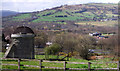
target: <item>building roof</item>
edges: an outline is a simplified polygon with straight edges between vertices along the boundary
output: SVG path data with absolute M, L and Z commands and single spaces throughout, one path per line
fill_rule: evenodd
M 33 30 L 30 28 L 25 26 L 21 26 L 21 27 L 16 28 L 16 30 L 14 30 L 13 34 L 28 34 L 26 33 L 34 34 Z

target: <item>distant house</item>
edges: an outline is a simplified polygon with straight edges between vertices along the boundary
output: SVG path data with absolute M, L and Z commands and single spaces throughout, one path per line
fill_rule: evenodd
M 94 32 L 96 33 L 89 33 L 90 36 L 99 36 L 103 34 L 100 33 Z
M 109 37 L 107 36 L 102 36 L 102 33 L 98 33 L 96 32 L 94 33 L 89 33 L 90 36 L 94 36 L 98 39 L 105 39 Z
M 101 21 L 104 21 L 102 22 L 107 21 L 110 19 L 101 19 Z
M 107 51 L 104 51 L 100 49 L 89 49 L 89 53 L 93 53 L 102 54 L 109 54 L 111 52 Z
M 47 42 L 46 45 L 48 46 L 52 45 L 52 42 Z
M 103 38 L 104 39 L 109 37 L 107 36 L 99 36 L 99 39 Z

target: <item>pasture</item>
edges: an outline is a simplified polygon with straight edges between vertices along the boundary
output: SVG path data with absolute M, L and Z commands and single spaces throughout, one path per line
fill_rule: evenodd
M 73 58 L 75 57 L 72 57 L 68 59 L 70 60 L 65 62 L 86 62 L 84 63 L 90 62 L 94 64 L 91 64 L 91 68 L 117 68 L 117 63 L 103 63 L 105 62 L 109 62 L 113 59 L 111 58 L 107 58 L 96 60 L 89 60 L 88 62 L 88 60 Z M 69 68 L 88 68 L 88 65 L 86 64 L 66 64 L 66 67 Z M 63 67 L 63 63 L 56 63 L 52 62 L 54 63 L 43 62 L 42 64 L 43 66 L 52 67 Z M 19 63 L 22 65 L 34 65 L 39 66 L 39 61 L 31 61 L 23 60 Z M 9 64 L 17 64 L 17 60 L 6 59 L 2 59 L 4 60 L 1 60 L 3 64 L 6 64 L 6 63 Z M 18 67 L 17 66 L 3 65 L 2 68 L 3 69 L 17 69 Z M 45 55 L 37 55 L 36 54 L 35 59 L 45 59 Z M 29 67 L 21 66 L 21 69 L 38 69 L 40 68 L 33 67 Z M 54 59 L 58 56 L 53 55 L 51 55 L 48 57 Z M 103 62 L 102 64 L 98 64 L 96 63 L 100 63 Z M 60 56 L 60 58 L 63 58 L 63 56 Z M 66 58 L 65 60 L 67 60 Z
M 113 27 L 118 25 L 118 21 L 90 21 L 86 22 L 88 21 L 84 21 L 82 22 L 78 22 L 75 24 L 84 25 L 88 25 L 101 26 L 109 27 Z

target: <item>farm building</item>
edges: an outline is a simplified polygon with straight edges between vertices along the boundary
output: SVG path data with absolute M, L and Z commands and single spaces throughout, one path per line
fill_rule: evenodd
M 20 26 L 22 27 L 18 27 L 11 36 L 12 40 L 12 42 L 9 46 L 9 47 L 6 52 L 4 57 L 7 58 L 18 58 L 33 59 L 34 57 L 34 36 L 35 36 L 33 31 L 28 27 L 24 26 Z
M 103 34 L 100 33 L 94 32 L 96 33 L 89 33 L 90 36 L 99 36 Z

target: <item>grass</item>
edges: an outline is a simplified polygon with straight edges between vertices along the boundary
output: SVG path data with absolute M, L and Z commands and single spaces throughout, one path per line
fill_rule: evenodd
M 102 34 L 102 36 L 108 36 L 113 35 L 115 34 Z
M 29 18 L 32 16 L 29 14 L 22 14 L 18 16 L 15 16 L 13 17 L 13 21 L 18 21 Z
M 14 66 L 4 65 L 3 64 L 2 69 L 7 69 L 5 68 L 10 69 L 18 69 L 18 66 Z M 21 69 L 25 69 L 23 70 L 28 69 L 38 69 L 34 67 L 27 67 L 21 66 Z
M 67 21 L 75 21 L 79 19 L 85 19 L 82 17 L 76 17 L 78 16 L 74 17 L 73 16 L 63 17 L 56 17 L 44 16 L 46 17 L 41 17 L 37 19 L 32 21 L 32 22 L 37 23 L 41 22 L 42 21 L 50 22 L 57 21 L 62 21 L 60 20 Z
M 54 22 L 58 22 L 58 24 L 60 24 L 63 22 L 59 23 L 61 21 L 73 21 L 77 22 L 76 21 L 80 24 L 84 24 L 80 22 L 77 21 L 84 20 L 90 20 L 88 19 L 92 20 L 95 16 L 95 18 L 100 19 L 101 17 L 104 18 L 112 18 L 113 16 L 117 17 L 118 16 L 117 14 L 113 14 L 112 11 L 100 9 L 101 10 L 92 10 L 93 7 L 93 9 L 106 8 L 104 7 L 108 8 L 106 7 L 110 8 L 115 7 L 113 6 L 117 7 L 117 4 L 112 4 L 98 3 L 100 4 L 96 3 L 87 3 L 89 4 L 84 4 L 80 7 L 77 7 L 77 5 L 75 9 L 73 4 L 73 9 L 70 5 L 71 8 L 68 7 L 70 6 L 64 6 L 60 8 L 54 9 L 49 9 L 48 11 L 48 9 L 34 13 L 30 13 L 18 14 L 18 15 L 6 18 L 3 18 L 3 20 L 8 21 L 6 20 L 10 21 L 23 22 L 25 22 L 23 21 L 33 23 L 48 22 L 52 23 Z M 101 26 L 101 24 L 92 24 L 94 25 Z M 83 9 L 88 9 L 88 11 L 82 12 L 83 11 L 85 10 Z M 56 16 L 66 16 L 64 17 L 54 17 Z M 107 26 L 104 24 L 102 24 L 102 26 Z M 34 16 L 38 18 L 33 18 Z M 112 26 L 114 25 L 109 25 Z M 89 9 L 90 7 L 90 11 Z M 94 5 L 96 6 L 93 6 Z M 94 8 L 95 7 L 97 8 Z
M 110 14 L 105 14 L 109 17 L 116 16 L 119 16 L 111 13 Z
M 102 62 L 108 62 L 112 60 L 109 58 L 102 59 L 98 60 L 92 60 L 90 61 L 82 59 L 77 59 L 73 57 L 69 58 L 69 61 L 66 62 L 86 62 L 84 63 L 91 62 L 97 62 L 95 63 Z M 108 64 L 102 63 L 104 64 L 93 64 L 92 63 L 91 68 L 117 68 L 117 64 L 116 63 L 112 63 Z M 88 65 L 86 64 L 67 64 L 67 66 L 66 64 L 67 68 L 88 68 Z M 42 64 L 43 66 L 52 67 L 63 67 L 63 63 L 53 63 L 43 62 Z M 35 65 L 39 66 L 39 61 L 31 61 L 23 60 L 23 62 L 22 60 L 20 64 L 23 65 Z M 5 63 L 10 64 L 17 64 L 17 60 L 12 60 L 8 59 L 6 60 L 2 60 L 2 63 L 5 64 Z M 5 69 L 17 69 L 17 66 L 8 66 L 10 65 L 4 66 L 3 64 L 2 68 Z M 45 56 L 43 55 L 36 55 L 35 58 L 38 59 L 45 59 Z M 38 69 L 40 68 L 28 67 L 21 66 L 21 69 Z M 57 56 L 50 55 L 49 58 L 51 58 L 55 59 Z M 60 58 L 63 58 L 63 56 L 60 56 Z
M 52 10 L 48 11 L 44 11 L 37 14 L 35 15 L 39 16 L 42 16 L 50 13 L 54 13 L 55 11 L 56 10 Z
M 113 27 L 117 25 L 119 23 L 116 21 L 106 21 L 102 22 L 96 21 L 98 22 L 92 21 L 88 21 L 90 22 L 85 21 L 83 22 L 79 22 L 75 24 L 84 25 L 88 25 L 101 26 L 106 26 Z
M 99 18 L 101 17 L 96 17 L 96 14 L 99 15 L 99 13 L 95 12 L 97 13 L 95 14 L 91 12 L 76 13 L 73 13 L 77 10 L 71 10 L 67 9 L 69 10 L 56 11 L 58 10 L 48 10 L 40 12 L 35 14 L 35 16 L 38 16 L 38 18 L 34 20 L 32 20 L 33 23 L 48 22 L 62 21 L 60 20 L 65 21 L 75 21 L 82 20 L 86 18 L 93 19 L 94 17 Z M 31 18 L 31 14 L 27 13 L 29 14 L 21 14 L 17 16 L 12 17 L 12 21 L 24 21 Z M 111 13 L 107 13 L 106 16 L 108 16 L 104 18 L 115 16 L 119 16 Z M 68 17 L 54 17 L 57 16 L 64 16 L 65 15 Z M 96 25 L 95 23 L 94 25 Z M 99 27 L 99 24 L 98 25 Z
M 63 15 L 67 15 L 66 11 L 61 11 L 63 12 L 58 12 L 51 16 L 56 16 Z
M 96 15 L 90 12 L 84 12 L 83 15 L 88 18 L 92 18 L 91 19 L 96 16 Z
M 68 24 L 65 22 L 56 22 L 59 24 Z

